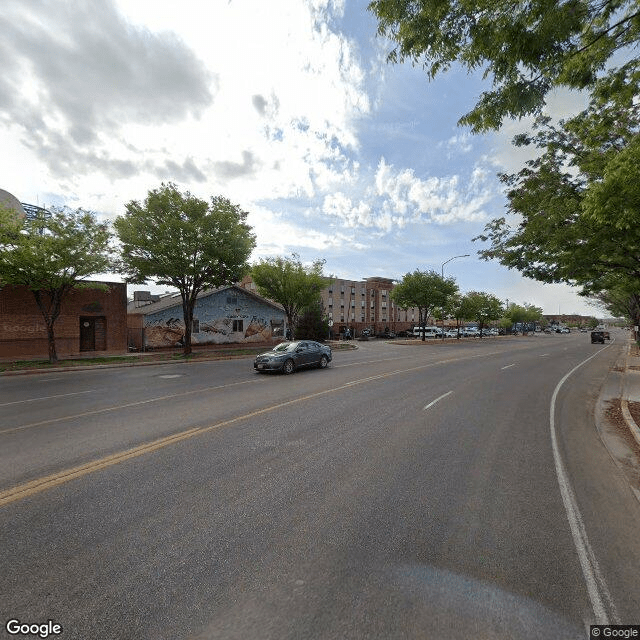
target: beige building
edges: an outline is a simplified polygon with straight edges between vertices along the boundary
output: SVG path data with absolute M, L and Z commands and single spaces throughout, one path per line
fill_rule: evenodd
M 348 327 L 352 334 L 360 335 L 364 329 L 369 329 L 375 334 L 410 330 L 419 323 L 418 309 L 402 310 L 391 301 L 390 294 L 394 286 L 394 280 L 380 277 L 371 277 L 361 281 L 346 280 L 337 278 L 329 287 L 320 292 L 326 315 L 333 324 L 332 329 L 334 336 L 343 335 Z M 243 279 L 241 286 L 255 291 L 255 285 L 249 276 Z

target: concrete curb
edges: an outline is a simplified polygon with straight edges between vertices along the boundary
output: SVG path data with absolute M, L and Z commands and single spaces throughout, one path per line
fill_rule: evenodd
M 640 447 L 640 428 L 636 423 L 629 409 L 629 399 L 632 392 L 630 387 L 633 383 L 631 381 L 631 376 L 632 376 L 629 362 L 631 357 L 631 342 L 627 347 L 627 355 L 625 365 L 623 385 L 623 390 L 621 400 L 621 408 L 623 416 L 631 433 Z M 634 389 L 633 393 L 634 397 L 638 396 L 640 393 L 640 389 Z

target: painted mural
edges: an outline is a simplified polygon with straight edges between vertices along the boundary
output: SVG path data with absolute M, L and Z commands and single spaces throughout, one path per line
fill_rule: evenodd
M 278 335 L 282 336 L 284 325 L 284 312 L 268 302 L 241 289 L 233 287 L 212 293 L 197 299 L 194 311 L 194 324 L 192 332 L 192 344 L 211 344 L 256 343 L 268 342 Z M 153 348 L 181 346 L 184 338 L 184 325 L 181 306 L 173 306 L 156 312 L 145 314 L 145 343 L 147 347 Z

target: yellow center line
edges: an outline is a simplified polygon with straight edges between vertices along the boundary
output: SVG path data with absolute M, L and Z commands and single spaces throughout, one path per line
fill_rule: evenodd
M 141 456 L 190 438 L 295 404 L 330 394 L 355 386 L 397 375 L 404 374 L 456 361 L 494 355 L 501 352 L 463 357 L 445 359 L 415 367 L 398 370 L 365 378 L 347 383 L 338 387 L 324 390 L 266 407 L 211 425 L 193 428 L 143 444 L 119 453 L 114 454 L 25 483 L 0 492 L 0 507 L 47 490 L 83 476 Z

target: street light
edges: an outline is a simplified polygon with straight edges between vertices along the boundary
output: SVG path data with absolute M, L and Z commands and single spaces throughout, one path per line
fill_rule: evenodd
M 441 277 L 444 277 L 444 266 L 451 261 L 458 258 L 469 257 L 470 257 L 470 254 L 466 254 L 462 255 L 454 256 L 442 263 L 441 270 Z
M 442 263 L 441 270 L 441 277 L 444 278 L 444 266 L 449 262 L 455 259 L 459 258 L 470 257 L 470 254 L 464 254 L 462 255 L 454 256 Z M 442 340 L 444 340 L 444 318 L 443 316 L 442 323 Z M 458 334 L 458 339 L 459 337 L 459 332 Z

